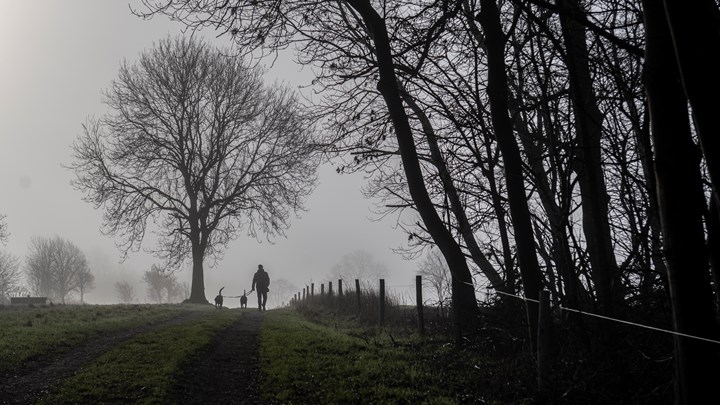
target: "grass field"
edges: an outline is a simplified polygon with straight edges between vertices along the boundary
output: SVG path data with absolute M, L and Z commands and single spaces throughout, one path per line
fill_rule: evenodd
M 24 367 L 37 357 L 67 351 L 103 336 L 139 327 L 141 332 L 109 349 L 62 381 L 56 388 L 37 402 L 43 404 L 74 403 L 170 403 L 178 371 L 183 367 L 219 333 L 248 310 L 236 309 L 217 311 L 211 306 L 181 305 L 129 305 L 89 306 L 21 308 L 0 307 L 0 374 Z M 386 330 L 362 328 L 351 323 L 333 321 L 332 325 L 309 321 L 293 309 L 278 309 L 264 312 L 260 336 L 260 380 L 263 399 L 273 403 L 406 403 L 451 404 L 460 402 L 507 403 L 480 397 L 476 384 L 469 384 L 466 378 L 477 378 L 478 374 L 466 374 L 467 368 L 478 361 L 455 353 L 445 345 L 423 343 L 411 334 L 394 336 Z

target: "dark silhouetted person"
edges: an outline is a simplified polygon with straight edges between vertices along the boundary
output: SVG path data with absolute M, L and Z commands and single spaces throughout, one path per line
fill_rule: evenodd
M 264 270 L 262 265 L 260 264 L 256 272 L 253 277 L 251 291 L 257 290 L 258 304 L 258 310 L 265 310 L 267 298 L 268 289 L 270 282 L 268 273 Z

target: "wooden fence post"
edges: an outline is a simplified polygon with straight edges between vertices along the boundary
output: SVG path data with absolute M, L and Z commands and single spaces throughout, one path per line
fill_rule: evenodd
M 314 297 L 314 283 L 311 283 L 311 297 Z
M 385 281 L 384 279 L 380 279 L 380 325 L 384 324 L 385 310 Z
M 360 284 L 359 279 L 355 279 L 356 294 L 357 298 L 358 309 L 358 313 L 360 313 L 361 309 L 361 297 Z
M 333 295 L 332 283 L 330 280 L 328 283 L 328 295 L 331 296 Z
M 540 296 L 538 320 L 537 352 L 537 366 L 538 390 L 541 397 L 543 397 L 549 388 L 550 358 L 551 327 L 552 325 L 550 310 L 549 293 L 546 289 L 540 292 Z
M 320 295 L 323 296 L 324 294 L 324 285 L 325 287 L 324 283 L 322 284 L 321 285 Z
M 424 314 L 422 294 L 422 282 L 421 275 L 416 275 L 416 297 L 418 316 L 418 323 L 419 333 L 423 336 L 425 331 L 424 322 Z
M 343 295 L 342 286 L 342 279 L 338 279 L 338 295 L 341 296 Z

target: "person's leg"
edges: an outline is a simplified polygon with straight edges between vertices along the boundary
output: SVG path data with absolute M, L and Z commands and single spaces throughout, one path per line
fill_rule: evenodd
M 262 306 L 263 310 L 265 310 L 267 298 L 267 292 L 264 292 L 263 295 L 263 301 Z
M 258 310 L 262 310 L 262 292 L 261 294 L 258 290 L 257 294 L 258 300 Z

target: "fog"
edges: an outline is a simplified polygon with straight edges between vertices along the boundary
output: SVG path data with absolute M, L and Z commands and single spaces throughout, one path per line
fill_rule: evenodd
M 44 0 L 34 2 L 0 1 L 0 159 L 0 214 L 5 214 L 10 236 L 5 246 L 0 248 L 24 259 L 31 238 L 58 235 L 76 244 L 86 255 L 96 278 L 94 289 L 85 295 L 85 303 L 108 304 L 119 302 L 113 285 L 117 281 L 133 282 L 138 302 L 147 302 L 142 276 L 158 260 L 144 252 L 133 253 L 122 263 L 113 239 L 99 232 L 103 213 L 82 200 L 82 195 L 69 185 L 73 174 L 61 166 L 71 161 L 71 145 L 88 117 L 98 117 L 106 112 L 101 93 L 116 77 L 121 60 L 135 60 L 139 52 L 152 46 L 153 41 L 181 33 L 183 26 L 161 18 L 145 21 L 131 14 L 129 5 L 139 6 L 138 2 L 79 0 L 68 2 Z M 306 204 L 308 210 L 295 219 L 285 238 L 279 237 L 274 244 L 242 235 L 227 248 L 223 258 L 212 267 L 208 260 L 205 265 L 205 295 L 210 301 L 222 286 L 224 295 L 235 296 L 250 288 L 252 274 L 261 263 L 271 276 L 270 297 L 273 292 L 272 280 L 285 279 L 299 288 L 311 282 L 321 283 L 342 256 L 357 250 L 365 250 L 390 269 L 385 281 L 391 291 L 411 300 L 417 261 L 406 260 L 391 250 L 402 246 L 408 238 L 395 225 L 395 218 L 378 219 L 372 212 L 373 202 L 363 198 L 360 191 L 365 181 L 361 175 L 336 174 L 332 163 L 321 167 L 318 187 Z M 267 80 L 279 79 L 294 85 L 307 84 L 308 72 L 282 59 Z M 190 284 L 190 268 L 177 270 L 178 281 Z M 226 38 L 215 38 L 215 33 L 207 32 L 203 35 L 219 46 L 229 45 Z M 236 308 L 239 300 L 227 300 L 226 304 Z M 144 246 L 151 249 L 153 243 L 149 239 Z

